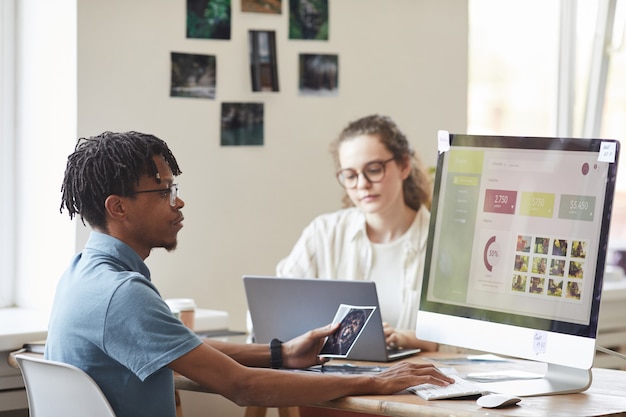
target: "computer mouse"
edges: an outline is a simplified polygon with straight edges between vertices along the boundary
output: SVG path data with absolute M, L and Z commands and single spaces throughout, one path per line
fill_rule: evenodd
M 484 408 L 501 408 L 515 405 L 522 400 L 521 398 L 510 395 L 502 394 L 488 394 L 480 397 L 476 400 L 476 404 Z

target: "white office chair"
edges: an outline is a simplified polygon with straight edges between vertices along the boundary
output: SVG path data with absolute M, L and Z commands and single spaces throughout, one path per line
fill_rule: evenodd
M 59 362 L 51 361 L 29 355 L 18 354 L 15 358 L 21 370 L 25 385 L 30 413 L 30 417 L 115 417 L 115 414 L 108 401 L 98 386 L 89 375 L 75 366 Z

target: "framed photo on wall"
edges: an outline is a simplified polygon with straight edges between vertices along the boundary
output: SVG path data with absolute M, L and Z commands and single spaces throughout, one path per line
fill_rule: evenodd
M 337 54 L 299 54 L 299 93 L 302 95 L 338 95 L 339 71 L 339 59 Z
M 170 97 L 189 97 L 214 99 L 216 92 L 216 57 L 212 55 L 192 54 L 173 52 L 171 54 L 171 76 Z
M 273 14 L 282 14 L 282 0 L 241 0 L 241 11 L 244 12 L 262 13 Z
M 187 38 L 212 39 L 225 39 L 227 40 L 231 38 L 231 0 L 186 0 L 187 4 L 186 13 L 186 32 Z
M 264 103 L 259 103 L 223 102 L 221 108 L 221 146 L 262 146 L 264 143 Z
M 263 91 L 279 91 L 276 45 L 275 38 L 275 31 L 269 31 L 249 30 L 249 49 L 251 76 L 252 91 L 256 92 Z
M 328 32 L 329 24 L 328 0 L 289 0 L 289 39 L 320 40 L 328 40 L 329 36 Z

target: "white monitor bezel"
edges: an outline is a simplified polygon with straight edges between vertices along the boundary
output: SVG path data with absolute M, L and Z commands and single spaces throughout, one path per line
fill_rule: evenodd
M 615 163 L 611 164 L 605 190 L 605 203 L 603 208 L 598 255 L 596 262 L 595 281 L 592 298 L 589 324 L 583 326 L 567 323 L 542 320 L 538 328 L 520 326 L 509 323 L 505 324 L 479 319 L 476 315 L 472 316 L 471 308 L 448 307 L 448 312 L 443 313 L 427 308 L 428 279 L 430 260 L 436 224 L 438 191 L 442 178 L 441 167 L 447 152 L 440 153 L 435 181 L 435 189 L 427 254 L 420 305 L 417 317 L 416 333 L 418 338 L 444 344 L 543 362 L 569 370 L 588 370 L 592 367 L 595 351 L 595 340 L 606 252 L 608 241 L 608 231 L 614 191 L 619 149 L 619 142 L 610 140 L 562 138 L 528 138 L 505 136 L 462 135 L 450 135 L 450 146 L 461 145 L 489 147 L 500 146 L 523 149 L 528 146 L 538 149 L 550 149 L 546 141 L 550 140 L 551 148 L 598 152 L 602 143 L 615 143 Z M 573 377 L 579 381 L 575 387 L 567 387 L 559 392 L 576 392 L 588 388 L 583 371 L 583 378 Z M 560 390 L 555 388 L 550 392 L 520 392 L 519 395 L 534 395 L 540 393 L 556 393 Z

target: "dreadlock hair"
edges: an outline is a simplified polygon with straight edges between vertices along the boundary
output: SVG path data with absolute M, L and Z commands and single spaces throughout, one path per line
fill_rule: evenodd
M 97 136 L 78 139 L 74 152 L 68 158 L 61 190 L 62 196 L 60 211 L 66 208 L 71 219 L 78 214 L 84 224 L 86 220 L 92 227 L 107 231 L 104 200 L 111 195 L 130 195 L 144 174 L 153 177 L 160 183 L 160 178 L 152 156 L 159 155 L 163 157 L 176 177 L 182 173 L 174 156 L 164 141 L 152 135 L 132 131 L 117 133 L 107 131 Z
M 401 163 L 411 162 L 411 174 L 403 181 L 403 194 L 405 204 L 414 210 L 418 211 L 422 205 L 430 210 L 432 199 L 432 181 L 418 156 L 410 146 L 407 138 L 391 118 L 387 116 L 375 115 L 370 115 L 349 123 L 335 140 L 331 143 L 330 150 L 335 162 L 336 168 L 340 169 L 339 154 L 339 149 L 342 143 L 357 136 L 364 135 L 377 136 L 381 142 L 393 155 L 395 160 Z M 354 205 L 346 192 L 342 201 L 344 207 L 350 207 Z

